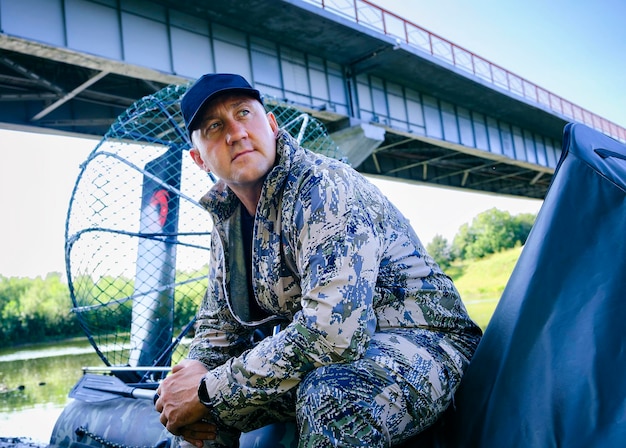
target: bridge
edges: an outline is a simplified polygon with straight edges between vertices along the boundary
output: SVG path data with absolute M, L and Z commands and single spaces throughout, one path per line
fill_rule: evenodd
M 171 84 L 184 84 L 207 72 L 237 72 L 249 79 L 264 95 L 281 100 L 321 120 L 354 167 L 363 173 L 407 181 L 530 198 L 544 198 L 559 158 L 563 128 L 570 121 L 582 122 L 620 141 L 626 141 L 626 130 L 443 38 L 365 0 L 240 0 L 233 2 L 154 0 L 0 0 L 0 128 L 79 136 L 103 136 L 115 118 L 138 99 Z

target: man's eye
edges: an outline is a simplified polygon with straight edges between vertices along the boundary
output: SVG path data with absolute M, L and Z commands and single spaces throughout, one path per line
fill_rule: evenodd
M 246 109 L 242 109 L 239 113 L 239 115 L 243 117 L 248 115 L 249 113 L 250 115 L 250 110 Z

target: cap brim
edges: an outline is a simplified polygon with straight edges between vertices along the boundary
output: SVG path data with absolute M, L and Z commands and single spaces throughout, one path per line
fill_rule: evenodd
M 218 97 L 230 93 L 243 93 L 248 94 L 253 98 L 257 100 L 263 105 L 263 102 L 259 91 L 253 88 L 237 87 L 228 87 L 226 88 L 215 91 L 201 102 L 192 117 L 187 128 L 190 137 L 194 130 L 196 130 L 202 117 L 202 113 L 207 106 Z

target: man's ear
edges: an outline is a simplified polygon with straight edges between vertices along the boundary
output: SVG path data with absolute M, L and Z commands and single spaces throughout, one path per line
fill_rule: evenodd
M 272 130 L 273 130 L 274 134 L 276 134 L 279 128 L 277 121 L 274 114 L 271 112 L 267 112 L 267 115 L 268 121 Z
M 206 168 L 206 167 L 198 149 L 194 147 L 192 147 L 189 151 L 191 157 L 196 164 L 198 166 L 204 171 L 209 172 L 210 170 Z

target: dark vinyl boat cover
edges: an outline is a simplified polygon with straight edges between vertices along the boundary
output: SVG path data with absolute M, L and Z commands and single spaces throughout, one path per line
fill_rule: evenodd
M 589 448 L 626 447 L 626 146 L 583 125 L 569 123 L 564 130 L 563 151 L 550 187 L 524 248 L 449 411 L 436 427 L 435 446 L 500 448 L 525 447 L 544 447 Z

